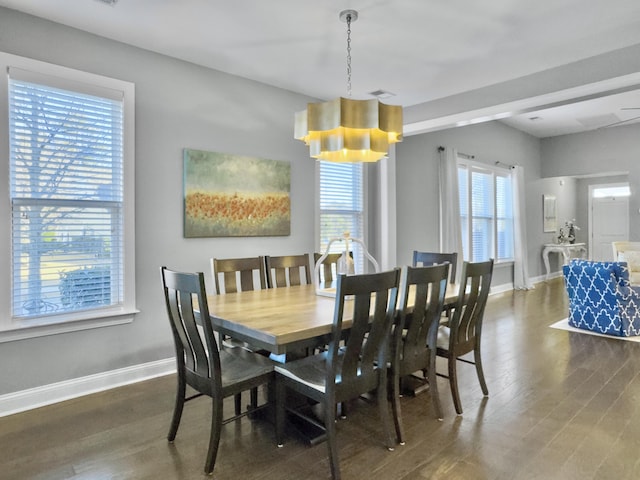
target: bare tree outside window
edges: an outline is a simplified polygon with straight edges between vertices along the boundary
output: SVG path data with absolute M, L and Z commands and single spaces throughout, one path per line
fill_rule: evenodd
M 59 313 L 116 304 L 121 301 L 122 219 L 122 101 L 11 79 L 9 87 L 10 109 L 12 240 L 13 250 L 13 317 L 24 317 Z

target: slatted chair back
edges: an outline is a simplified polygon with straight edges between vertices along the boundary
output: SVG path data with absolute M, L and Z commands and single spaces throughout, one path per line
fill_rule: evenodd
M 315 280 L 320 284 L 330 285 L 337 276 L 337 267 L 338 261 L 342 254 L 340 253 L 329 253 L 323 260 L 319 272 L 319 277 Z M 314 255 L 314 267 L 323 254 L 315 252 Z M 353 253 L 352 251 L 348 253 L 353 259 Z
M 220 368 L 220 361 L 217 343 L 215 339 L 211 322 L 202 322 L 203 338 L 200 334 L 194 308 L 194 299 L 197 303 L 199 314 L 204 318 L 209 318 L 208 306 L 205 291 L 204 277 L 202 273 L 185 273 L 172 271 L 162 267 L 163 283 L 167 310 L 171 325 L 176 351 L 176 356 L 178 364 L 178 372 L 184 369 L 186 383 L 199 391 L 211 396 L 221 389 Z
M 386 365 L 389 358 L 388 341 L 395 314 L 400 276 L 400 269 L 385 272 L 359 275 L 339 275 L 337 282 L 336 304 L 331 339 L 329 346 L 327 375 L 328 381 L 327 390 L 336 389 L 336 397 L 342 399 L 352 398 L 362 393 L 373 390 L 377 387 L 380 374 L 386 378 L 386 369 L 379 369 L 379 365 Z M 344 307 L 352 308 L 353 312 L 348 336 L 342 346 Z
M 449 283 L 455 283 L 457 278 L 456 276 L 457 272 L 457 261 L 458 253 L 453 253 L 426 252 L 413 250 L 413 257 L 412 266 L 427 266 L 441 264 L 448 261 L 450 265 L 449 278 Z
M 212 272 L 214 277 L 216 292 L 217 294 L 226 293 L 234 293 L 240 291 L 246 291 L 266 288 L 264 257 L 256 257 L 225 259 L 212 258 L 211 261 Z M 255 276 L 259 276 L 259 281 L 255 281 Z M 240 281 L 238 282 L 238 275 Z
M 450 323 L 451 339 L 450 345 L 458 356 L 473 351 L 476 345 L 480 340 L 483 316 L 490 289 L 493 269 L 493 259 L 485 262 L 471 263 L 465 262 L 463 266 L 458 298 L 455 304 Z
M 300 255 L 274 256 L 266 256 L 265 260 L 267 283 L 268 288 L 284 287 L 305 284 L 311 284 L 311 273 L 308 254 L 302 254 Z

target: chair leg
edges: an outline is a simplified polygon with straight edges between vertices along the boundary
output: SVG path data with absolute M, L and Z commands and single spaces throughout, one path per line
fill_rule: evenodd
M 176 398 L 172 420 L 169 432 L 167 438 L 169 442 L 173 442 L 177 433 L 181 418 L 185 402 L 186 386 L 186 381 L 183 376 L 179 372 L 178 377 L 178 383 L 177 387 Z
M 486 382 L 484 375 L 480 351 L 478 346 L 478 348 L 474 349 L 474 360 L 477 374 L 481 387 L 482 391 L 485 396 L 488 396 L 488 390 Z
M 335 413 L 335 402 L 326 402 L 324 406 L 325 416 L 325 425 L 327 440 L 328 451 L 331 469 L 332 479 L 335 480 L 340 480 L 341 477 L 337 447 Z
M 259 388 L 255 387 L 250 390 L 250 405 L 252 409 L 253 409 L 257 408 L 258 404 L 258 389 Z
M 388 392 L 386 375 L 381 376 L 383 381 L 379 382 L 377 390 L 377 399 L 380 417 L 382 423 L 385 439 L 385 443 L 389 451 L 393 451 L 395 447 L 395 443 L 392 436 L 390 422 L 388 406 Z
M 235 415 L 237 415 L 241 414 L 242 410 L 242 406 L 241 404 L 242 402 L 240 393 L 236 394 L 235 393 L 234 399 Z
M 436 364 L 436 352 L 434 347 L 430 352 L 430 366 L 428 370 L 428 377 L 429 389 L 432 402 L 436 416 L 438 420 L 442 420 L 443 418 L 442 408 L 437 385 Z
M 212 412 L 211 427 L 209 445 L 204 472 L 209 475 L 212 474 L 215 465 L 221 433 L 222 423 L 222 402 L 212 398 Z
M 283 381 L 276 376 L 275 387 L 275 410 L 276 442 L 278 447 L 283 447 L 283 442 L 285 423 L 285 412 L 286 388 Z
M 338 411 L 341 419 L 346 419 L 348 414 L 348 409 L 349 407 L 348 402 L 340 402 L 337 406 L 336 411 Z
M 457 359 L 452 353 L 448 358 L 448 372 L 451 392 L 456 412 L 460 416 L 463 412 L 458 389 L 457 374 Z
M 391 400 L 392 404 L 392 412 L 394 419 L 397 441 L 401 445 L 405 445 L 405 439 L 402 419 L 400 401 L 400 392 L 401 384 L 399 375 L 395 371 L 392 376 L 392 396 Z

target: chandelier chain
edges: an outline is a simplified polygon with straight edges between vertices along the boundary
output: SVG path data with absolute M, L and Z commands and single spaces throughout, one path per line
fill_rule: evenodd
M 352 92 L 351 75 L 352 71 L 351 64 L 351 16 L 349 13 L 346 18 L 347 28 L 347 89 L 348 97 L 352 97 Z

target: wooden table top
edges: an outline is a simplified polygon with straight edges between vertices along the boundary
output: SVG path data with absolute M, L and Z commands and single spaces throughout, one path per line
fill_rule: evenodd
M 277 354 L 286 353 L 288 348 L 307 346 L 328 341 L 334 319 L 335 298 L 316 295 L 314 284 L 281 288 L 275 288 L 218 295 L 212 294 L 207 296 L 210 316 L 216 329 L 220 332 Z M 352 302 L 346 300 L 344 309 L 343 326 L 349 329 L 353 308 Z M 447 286 L 447 301 L 452 301 L 456 296 L 457 288 Z
M 304 285 L 282 288 L 276 288 L 217 295 L 208 295 L 209 310 L 215 328 L 224 333 L 277 353 L 285 353 L 287 345 L 330 334 L 334 315 L 335 299 L 316 295 L 314 285 Z M 347 310 L 351 306 L 345 305 L 345 319 L 349 318 L 352 312 Z

